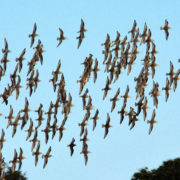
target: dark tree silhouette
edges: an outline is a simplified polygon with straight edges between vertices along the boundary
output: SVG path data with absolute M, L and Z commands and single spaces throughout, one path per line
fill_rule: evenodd
M 131 180 L 180 180 L 180 158 L 177 158 L 173 160 L 164 161 L 163 164 L 156 169 L 150 170 L 146 167 L 139 170 L 139 172 L 134 173 L 134 174 Z
M 8 167 L 6 172 L 5 173 L 5 180 L 27 180 L 27 178 L 24 172 L 23 175 L 21 171 L 15 171 L 13 174 L 12 169 L 13 168 Z
M 11 166 L 10 168 L 5 162 L 4 164 L 5 170 L 4 168 L 5 172 L 5 180 L 27 180 L 26 174 L 21 172 L 22 171 L 18 170 L 13 173 Z M 2 168 L 0 173 L 1 175 L 2 172 Z

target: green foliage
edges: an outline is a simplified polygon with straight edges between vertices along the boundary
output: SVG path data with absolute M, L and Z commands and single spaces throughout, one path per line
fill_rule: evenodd
M 159 167 L 156 169 L 150 170 L 149 171 L 147 167 L 144 168 L 139 170 L 139 172 L 134 173 L 134 174 L 131 180 L 180 180 L 180 158 L 177 158 L 173 160 L 170 160 L 163 162 L 163 164 Z

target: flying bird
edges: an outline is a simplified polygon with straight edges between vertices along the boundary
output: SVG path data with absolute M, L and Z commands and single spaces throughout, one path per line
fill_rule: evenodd
M 157 121 L 155 121 L 156 112 L 154 108 L 152 115 L 151 120 L 146 121 L 149 123 L 150 123 L 149 134 L 150 135 L 153 129 L 154 123 L 157 123 Z
M 120 93 L 120 89 L 119 87 L 114 97 L 109 100 L 112 101 L 112 105 L 111 112 L 113 111 L 116 105 L 116 102 L 120 99 L 118 97 Z
M 48 158 L 52 157 L 51 153 L 50 155 L 51 149 L 51 145 L 45 155 L 42 155 L 43 160 L 44 158 L 44 163 L 43 168 L 45 168 L 48 162 Z
M 172 28 L 168 26 L 168 21 L 169 20 L 165 19 L 165 25 L 160 27 L 160 29 L 165 31 L 166 40 L 168 40 L 169 35 L 169 31 L 168 30 Z
M 81 20 L 80 30 L 77 32 L 81 34 L 77 37 L 75 38 L 78 39 L 79 39 L 77 48 L 79 48 L 82 42 L 82 41 L 85 37 L 84 33 L 88 30 L 84 28 L 86 27 L 84 27 L 85 25 L 83 19 L 81 19 Z
M 67 39 L 68 38 L 64 36 L 64 33 L 62 29 L 60 27 L 59 29 L 60 33 L 60 37 L 57 37 L 57 39 L 59 42 L 57 46 L 57 47 L 61 44 L 63 40 Z
M 74 147 L 76 146 L 75 141 L 74 137 L 69 145 L 66 146 L 70 148 L 70 155 L 72 156 L 74 152 Z
M 23 64 L 21 63 L 27 58 L 24 58 L 24 56 L 26 52 L 26 48 L 24 48 L 22 52 L 18 58 L 16 58 L 16 62 L 18 62 L 18 64 L 19 74 L 21 72 Z
M 100 119 L 100 117 L 98 117 L 99 111 L 98 109 L 97 109 L 94 116 L 91 118 L 93 121 L 93 132 L 95 130 L 97 122 L 98 119 Z
M 30 47 L 32 47 L 34 43 L 36 35 L 37 36 L 39 35 L 36 33 L 37 27 L 36 23 L 34 23 L 33 31 L 32 34 L 29 34 L 29 38 L 31 38 L 31 42 Z
M 39 151 L 40 147 L 40 141 L 39 141 L 35 152 L 33 152 L 33 156 L 35 156 L 35 166 L 36 166 L 38 162 L 38 158 L 40 154 L 43 154 Z
M 84 143 L 83 144 L 83 148 L 81 153 L 80 151 L 80 154 L 84 154 L 85 165 L 87 165 L 88 159 L 88 154 L 91 153 L 88 149 L 88 146 L 86 142 Z
M 110 125 L 110 117 L 108 112 L 107 115 L 107 119 L 106 124 L 103 124 L 102 127 L 106 129 L 105 130 L 104 139 L 105 139 L 109 131 L 109 128 L 113 126 Z

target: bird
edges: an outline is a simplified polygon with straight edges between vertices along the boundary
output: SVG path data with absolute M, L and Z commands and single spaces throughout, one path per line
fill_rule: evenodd
M 33 154 L 34 157 L 35 155 L 35 166 L 36 166 L 38 162 L 38 158 L 40 154 L 43 154 L 39 151 L 40 147 L 40 141 L 39 141 L 35 152 L 31 153 Z
M 70 93 L 69 92 L 68 99 L 68 100 L 66 104 L 67 108 L 67 116 L 71 111 L 71 107 L 75 106 L 74 105 L 73 103 L 72 105 L 72 97 Z
M 54 121 L 52 125 L 50 127 L 52 130 L 52 139 L 53 139 L 55 135 L 57 130 L 58 130 L 59 127 L 57 125 L 57 118 L 55 114 L 54 116 Z
M 145 39 L 147 35 L 147 24 L 145 22 L 144 27 L 144 29 L 142 34 L 140 34 L 141 40 L 140 45 L 144 43 L 145 43 Z
M 37 27 L 36 23 L 34 23 L 33 31 L 32 34 L 29 34 L 29 38 L 31 38 L 30 48 L 31 47 L 32 47 L 34 43 L 36 35 L 37 36 L 39 35 L 36 33 Z
M 45 133 L 45 143 L 47 144 L 49 137 L 49 132 L 51 132 L 51 130 L 47 122 L 45 129 L 44 129 L 40 131 Z
M 130 131 L 133 127 L 134 128 L 136 121 L 140 120 L 137 118 L 137 114 L 136 114 L 132 116 L 131 123 L 132 124 L 130 128 Z
M 81 20 L 80 30 L 77 32 L 81 34 L 77 37 L 75 38 L 78 39 L 79 39 L 77 48 L 79 49 L 80 45 L 81 45 L 82 41 L 85 37 L 84 33 L 88 30 L 84 28 L 86 27 L 84 27 L 85 25 L 83 19 L 81 19 Z
M 150 135 L 153 129 L 154 123 L 157 123 L 157 121 L 155 121 L 156 112 L 154 108 L 152 115 L 151 120 L 146 121 L 150 124 L 149 132 L 149 136 Z
M 166 86 L 161 89 L 164 90 L 165 90 L 165 98 L 166 102 L 167 102 L 169 95 L 169 90 L 171 90 L 170 83 L 168 78 L 166 78 Z
M 152 60 L 149 66 L 151 67 L 152 73 L 152 78 L 154 78 L 155 72 L 155 67 L 159 65 L 157 63 L 156 65 L 155 59 L 156 61 L 156 57 L 153 55 L 152 54 L 151 59 Z
M 88 112 L 90 112 L 94 107 L 92 104 L 92 99 L 90 95 L 88 98 L 88 102 L 85 108 L 87 111 Z
M 127 103 L 127 98 L 130 98 L 129 94 L 128 96 L 129 90 L 129 86 L 128 84 L 124 95 L 120 97 L 124 98 L 124 103 Z
M 132 122 L 133 116 L 136 116 L 137 115 L 135 111 L 134 112 L 134 108 L 130 107 L 130 109 L 128 113 L 125 114 L 129 117 L 129 124 L 128 124 L 129 126 Z
M 97 109 L 94 116 L 91 118 L 93 121 L 93 132 L 95 129 L 97 124 L 97 120 L 101 118 L 99 116 L 98 118 L 99 110 Z
M 19 75 L 17 76 L 18 78 L 18 80 L 16 84 L 15 83 L 16 96 L 16 101 L 18 99 L 19 95 L 20 91 L 19 93 L 20 88 L 22 88 L 21 84 L 20 86 L 21 80 L 21 79 Z
M 12 171 L 14 174 L 16 167 L 16 163 L 20 162 L 18 160 L 17 152 L 15 148 L 14 152 L 14 155 L 13 160 L 9 161 L 9 163 L 12 163 Z
M 88 159 L 88 154 L 91 153 L 88 149 L 88 146 L 86 142 L 84 143 L 83 144 L 82 152 L 80 152 L 80 154 L 84 154 L 85 165 L 87 165 Z
M 83 111 L 86 107 L 86 98 L 90 97 L 87 95 L 89 91 L 88 88 L 87 88 L 84 93 L 84 94 L 80 96 L 82 98 L 83 106 Z
M 10 52 L 12 51 L 8 49 L 8 43 L 6 38 L 4 38 L 5 47 L 6 48 L 2 49 L 2 53 L 4 53 L 6 55 Z
M 7 66 L 7 63 L 11 61 L 8 59 L 8 55 L 9 54 L 5 53 L 2 58 L 0 62 L 3 63 L 3 74 L 5 74 Z
M 169 28 L 168 21 L 169 20 L 165 19 L 165 25 L 160 27 L 160 29 L 165 31 L 166 40 L 168 40 L 169 35 L 169 31 L 168 30 L 172 28 L 170 26 Z
M 131 33 L 132 37 L 134 37 L 135 33 L 137 30 L 136 28 L 137 24 L 136 20 L 134 20 L 133 26 L 132 29 L 127 33 Z M 132 38 L 131 37 L 131 39 L 132 39 Z
M 30 89 L 29 94 L 29 96 L 31 96 L 33 91 L 33 88 L 35 84 L 34 83 L 34 76 L 33 78 L 34 74 L 34 70 L 32 70 L 30 77 L 31 78 L 27 78 L 28 83 L 27 84 L 26 89 L 30 88 L 28 89 Z
M 147 112 L 146 110 L 151 108 L 147 106 L 148 101 L 146 96 L 143 104 L 142 107 L 144 118 L 144 122 L 146 120 Z
M 1 82 L 1 78 L 6 74 L 3 72 L 3 68 L 0 64 L 0 80 Z
M 38 128 L 41 126 L 43 120 L 45 120 L 45 118 L 43 118 L 43 112 L 39 112 L 38 114 L 38 118 L 34 120 L 37 120 L 38 121 L 38 125 L 35 127 Z
M 43 108 L 43 104 L 41 103 L 40 102 L 39 108 L 36 110 L 34 111 L 38 113 L 38 115 L 44 112 L 45 111 L 41 108 Z
M 109 88 L 110 82 L 110 81 L 108 77 L 107 78 L 105 88 L 101 89 L 104 91 L 103 100 L 105 99 L 109 90 L 111 90 L 110 86 Z
M 23 156 L 23 151 L 21 147 L 20 148 L 20 152 L 18 157 L 16 158 L 20 161 L 18 162 L 19 164 L 18 170 L 20 170 L 22 165 L 22 160 L 26 158 L 26 157 Z
M 62 139 L 63 135 L 63 131 L 67 129 L 63 126 L 65 126 L 66 118 L 62 121 L 62 122 L 60 126 L 57 130 L 59 130 L 59 141 Z
M 77 125 L 81 126 L 81 130 L 80 135 L 81 137 L 83 135 L 85 126 L 89 124 L 85 122 L 89 119 L 87 119 L 87 114 L 86 114 L 82 122 Z
M 6 142 L 4 129 L 2 129 L 0 141 L 0 151 L 3 147 L 3 143 Z
M 60 103 L 60 99 L 59 96 L 56 100 L 56 101 L 53 105 L 54 111 L 54 115 L 57 115 L 58 111 L 58 108 L 62 106 L 58 103 Z
M 87 143 L 85 142 L 90 140 L 86 137 L 88 136 L 88 131 L 86 127 L 83 138 L 82 138 L 79 140 L 84 142 L 82 143 Z
M 180 72 L 180 68 L 177 72 L 177 74 L 176 72 L 173 78 L 173 83 L 174 85 L 173 87 L 174 93 L 177 87 L 177 81 L 180 80 L 179 76 Z
M 34 92 L 35 92 L 37 88 L 37 84 L 41 81 L 39 78 L 39 72 L 37 68 L 36 70 L 36 74 L 33 80 L 34 80 Z
M 25 100 L 25 104 L 24 109 L 23 109 L 19 112 L 25 112 L 23 113 L 28 114 L 29 111 L 30 113 L 31 109 L 29 109 L 29 102 L 26 96 Z
M 45 168 L 48 162 L 48 158 L 52 157 L 51 153 L 50 155 L 51 150 L 51 146 L 50 146 L 47 152 L 45 153 L 47 154 L 42 155 L 42 157 L 44 160 L 43 168 Z
M 16 83 L 16 77 L 18 76 L 17 73 L 18 68 L 18 64 L 16 64 L 16 66 L 14 70 L 13 74 L 10 74 L 10 77 L 12 85 L 13 87 Z
M 35 48 L 36 50 L 34 55 L 36 56 L 34 57 L 35 59 L 33 60 L 38 61 L 40 60 L 41 66 L 43 63 L 43 57 L 42 53 L 46 52 L 45 51 L 43 48 L 43 45 L 39 39 L 38 42 L 38 43 L 36 47 Z
M 94 84 L 96 82 L 97 78 L 97 72 L 101 70 L 98 68 L 98 60 L 96 58 L 94 68 L 92 70 L 94 74 Z
M 116 102 L 120 99 L 118 97 L 120 93 L 120 89 L 119 87 L 114 97 L 109 100 L 112 101 L 112 105 L 111 112 L 113 111 L 116 105 Z
M 116 34 L 117 32 L 116 39 L 113 41 L 111 42 L 113 43 L 112 46 L 114 46 L 120 44 L 120 40 L 121 42 L 120 38 L 120 34 L 117 30 Z
M 173 81 L 173 76 L 175 75 L 174 68 L 172 61 L 170 61 L 170 72 L 165 74 L 170 77 L 170 87 L 172 85 Z
M 74 147 L 76 146 L 75 141 L 75 139 L 73 137 L 72 140 L 70 144 L 66 146 L 70 148 L 70 155 L 72 156 L 74 152 Z
M 32 152 L 36 144 L 36 142 L 39 142 L 38 138 L 37 140 L 38 133 L 37 128 L 35 128 L 34 137 L 28 142 L 32 142 L 32 146 L 31 150 Z
M 15 134 L 17 129 L 17 126 L 21 124 L 17 121 L 19 121 L 21 117 L 20 116 L 20 111 L 19 111 L 14 121 L 15 122 L 12 122 L 11 126 L 12 124 L 13 128 L 12 136 L 13 138 Z
M 151 54 L 153 55 L 159 52 L 156 50 L 156 46 L 154 42 L 152 42 L 152 49 Z
M 31 118 L 30 119 L 30 124 L 28 129 L 24 131 L 27 132 L 28 132 L 28 134 L 26 138 L 26 141 L 29 139 L 32 133 L 33 132 L 34 132 L 33 126 L 33 122 Z
M 123 103 L 123 105 L 120 111 L 118 111 L 118 115 L 119 113 L 121 115 L 120 120 L 120 125 L 122 123 L 124 119 L 124 115 L 128 113 L 127 112 L 125 109 L 126 107 L 126 103 Z
M 19 74 L 21 72 L 23 64 L 21 63 L 27 58 L 24 58 L 24 56 L 26 52 L 26 48 L 25 47 L 18 58 L 16 58 L 16 62 L 18 62 L 18 64 Z
M 137 106 L 137 113 L 135 114 L 139 115 L 141 111 L 143 103 L 144 97 L 143 95 L 137 103 L 135 103 L 135 106 Z
M 109 131 L 109 128 L 113 126 L 110 125 L 110 118 L 109 113 L 107 113 L 107 117 L 106 124 L 103 124 L 102 127 L 105 128 L 104 139 L 105 139 Z
M 11 124 L 12 126 L 12 119 L 14 119 L 13 113 L 13 109 L 11 104 L 10 106 L 10 110 L 9 115 L 4 118 L 7 119 L 8 119 L 8 124 L 6 128 L 8 128 Z
M 47 121 L 49 125 L 51 118 L 51 115 L 55 112 L 52 111 L 53 107 L 53 104 L 51 100 L 48 111 L 44 113 L 47 114 L 48 118 Z
M 61 44 L 63 40 L 67 39 L 67 37 L 64 37 L 64 33 L 62 29 L 60 27 L 59 29 L 60 33 L 60 37 L 57 37 L 58 42 L 59 40 L 57 47 Z

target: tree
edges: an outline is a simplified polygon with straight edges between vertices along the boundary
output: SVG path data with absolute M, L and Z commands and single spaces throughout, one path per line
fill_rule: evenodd
M 13 172 L 11 167 L 10 167 L 5 163 L 4 162 L 5 166 L 4 165 L 5 169 L 4 167 L 5 175 L 5 180 L 27 180 L 26 174 L 21 172 L 22 171 L 18 170 L 14 172 Z M 1 169 L 1 173 L 2 175 L 2 171 Z
M 180 158 L 177 158 L 173 160 L 164 161 L 163 164 L 156 169 L 148 170 L 148 168 L 146 167 L 139 170 L 139 172 L 134 173 L 134 174 L 131 180 L 179 180 L 180 178 Z

